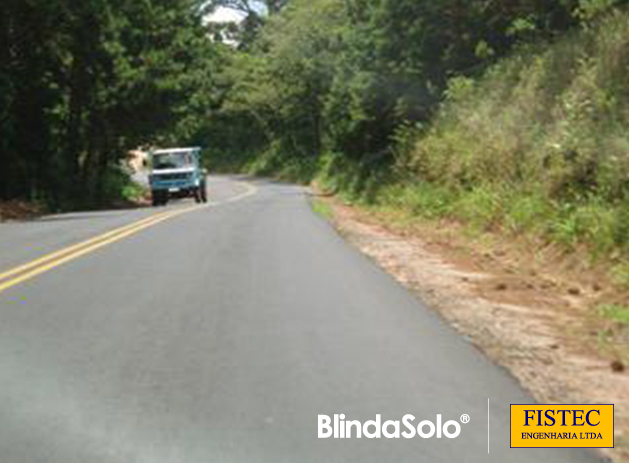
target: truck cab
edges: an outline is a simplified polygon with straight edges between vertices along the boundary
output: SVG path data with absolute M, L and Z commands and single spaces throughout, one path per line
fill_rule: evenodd
M 193 148 L 178 148 L 154 150 L 150 154 L 150 170 L 149 181 L 151 189 L 153 207 L 167 204 L 170 198 L 178 198 L 193 197 L 198 204 L 207 202 L 206 172 L 202 165 L 201 148 L 195 147 Z

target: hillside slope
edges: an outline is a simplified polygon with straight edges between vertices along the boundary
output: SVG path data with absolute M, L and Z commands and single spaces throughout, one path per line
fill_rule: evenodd
M 344 191 L 368 203 L 405 210 L 411 215 L 431 219 L 447 217 L 466 222 L 476 229 L 528 235 L 560 246 L 567 251 L 586 249 L 594 261 L 604 258 L 610 263 L 618 283 L 629 283 L 629 92 L 629 13 L 614 11 L 597 26 L 572 31 L 550 46 L 528 46 L 493 66 L 480 79 L 456 78 L 450 82 L 446 100 L 428 127 L 408 126 L 397 131 L 396 165 L 387 172 L 348 162 L 340 156 L 328 156 L 322 163 L 323 183 Z

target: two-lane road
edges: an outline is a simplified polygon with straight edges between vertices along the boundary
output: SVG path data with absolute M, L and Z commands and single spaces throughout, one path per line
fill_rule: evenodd
M 532 402 L 509 375 L 490 362 L 364 256 L 346 245 L 327 223 L 312 213 L 302 187 L 213 176 L 209 181 L 212 205 L 183 211 L 193 205 L 188 201 L 161 209 L 58 215 L 30 222 L 0 225 L 0 274 L 45 256 L 53 256 L 0 280 L 0 285 L 48 264 L 48 268 L 0 291 L 0 463 L 151 463 L 514 462 L 581 463 L 598 461 L 591 453 L 569 450 L 513 450 L 509 448 L 509 404 Z M 354 420 L 400 419 L 408 413 L 434 422 L 438 413 L 446 420 L 459 420 L 463 413 L 472 417 L 457 439 L 341 440 L 317 439 L 317 416 L 337 413 Z M 154 223 L 153 213 L 174 214 Z M 487 453 L 488 418 L 491 450 Z

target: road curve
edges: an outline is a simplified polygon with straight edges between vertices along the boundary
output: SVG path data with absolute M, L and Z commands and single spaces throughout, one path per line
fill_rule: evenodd
M 0 462 L 5 463 L 204 463 L 462 462 L 575 463 L 601 461 L 590 452 L 573 450 L 509 449 L 509 404 L 533 402 L 506 372 L 495 366 L 438 317 L 359 252 L 348 246 L 325 221 L 312 213 L 304 189 L 286 184 L 212 176 L 209 181 L 212 204 L 169 219 L 60 265 L 0 293 Z M 0 224 L 0 273 L 67 246 L 149 217 L 156 210 L 140 210 L 57 215 L 30 222 Z M 343 413 L 351 420 L 400 419 L 407 414 L 434 421 L 438 413 L 446 420 L 459 420 L 464 413 L 472 417 L 457 439 L 317 439 L 317 416 Z M 188 201 L 169 205 L 169 211 L 191 206 Z

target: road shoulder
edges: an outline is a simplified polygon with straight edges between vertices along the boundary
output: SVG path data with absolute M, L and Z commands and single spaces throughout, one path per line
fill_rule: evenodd
M 451 223 L 429 224 L 415 229 L 391 226 L 386 217 L 345 203 L 336 197 L 317 196 L 312 199 L 314 210 L 331 221 L 340 234 L 416 294 L 496 363 L 506 368 L 542 403 L 616 403 L 616 448 L 607 455 L 622 462 L 629 457 L 629 376 L 622 363 L 591 340 L 597 335 L 588 309 L 590 300 L 602 290 L 594 283 L 590 286 L 564 279 L 549 268 L 543 269 L 513 255 L 509 249 L 494 249 L 490 252 L 476 245 Z

